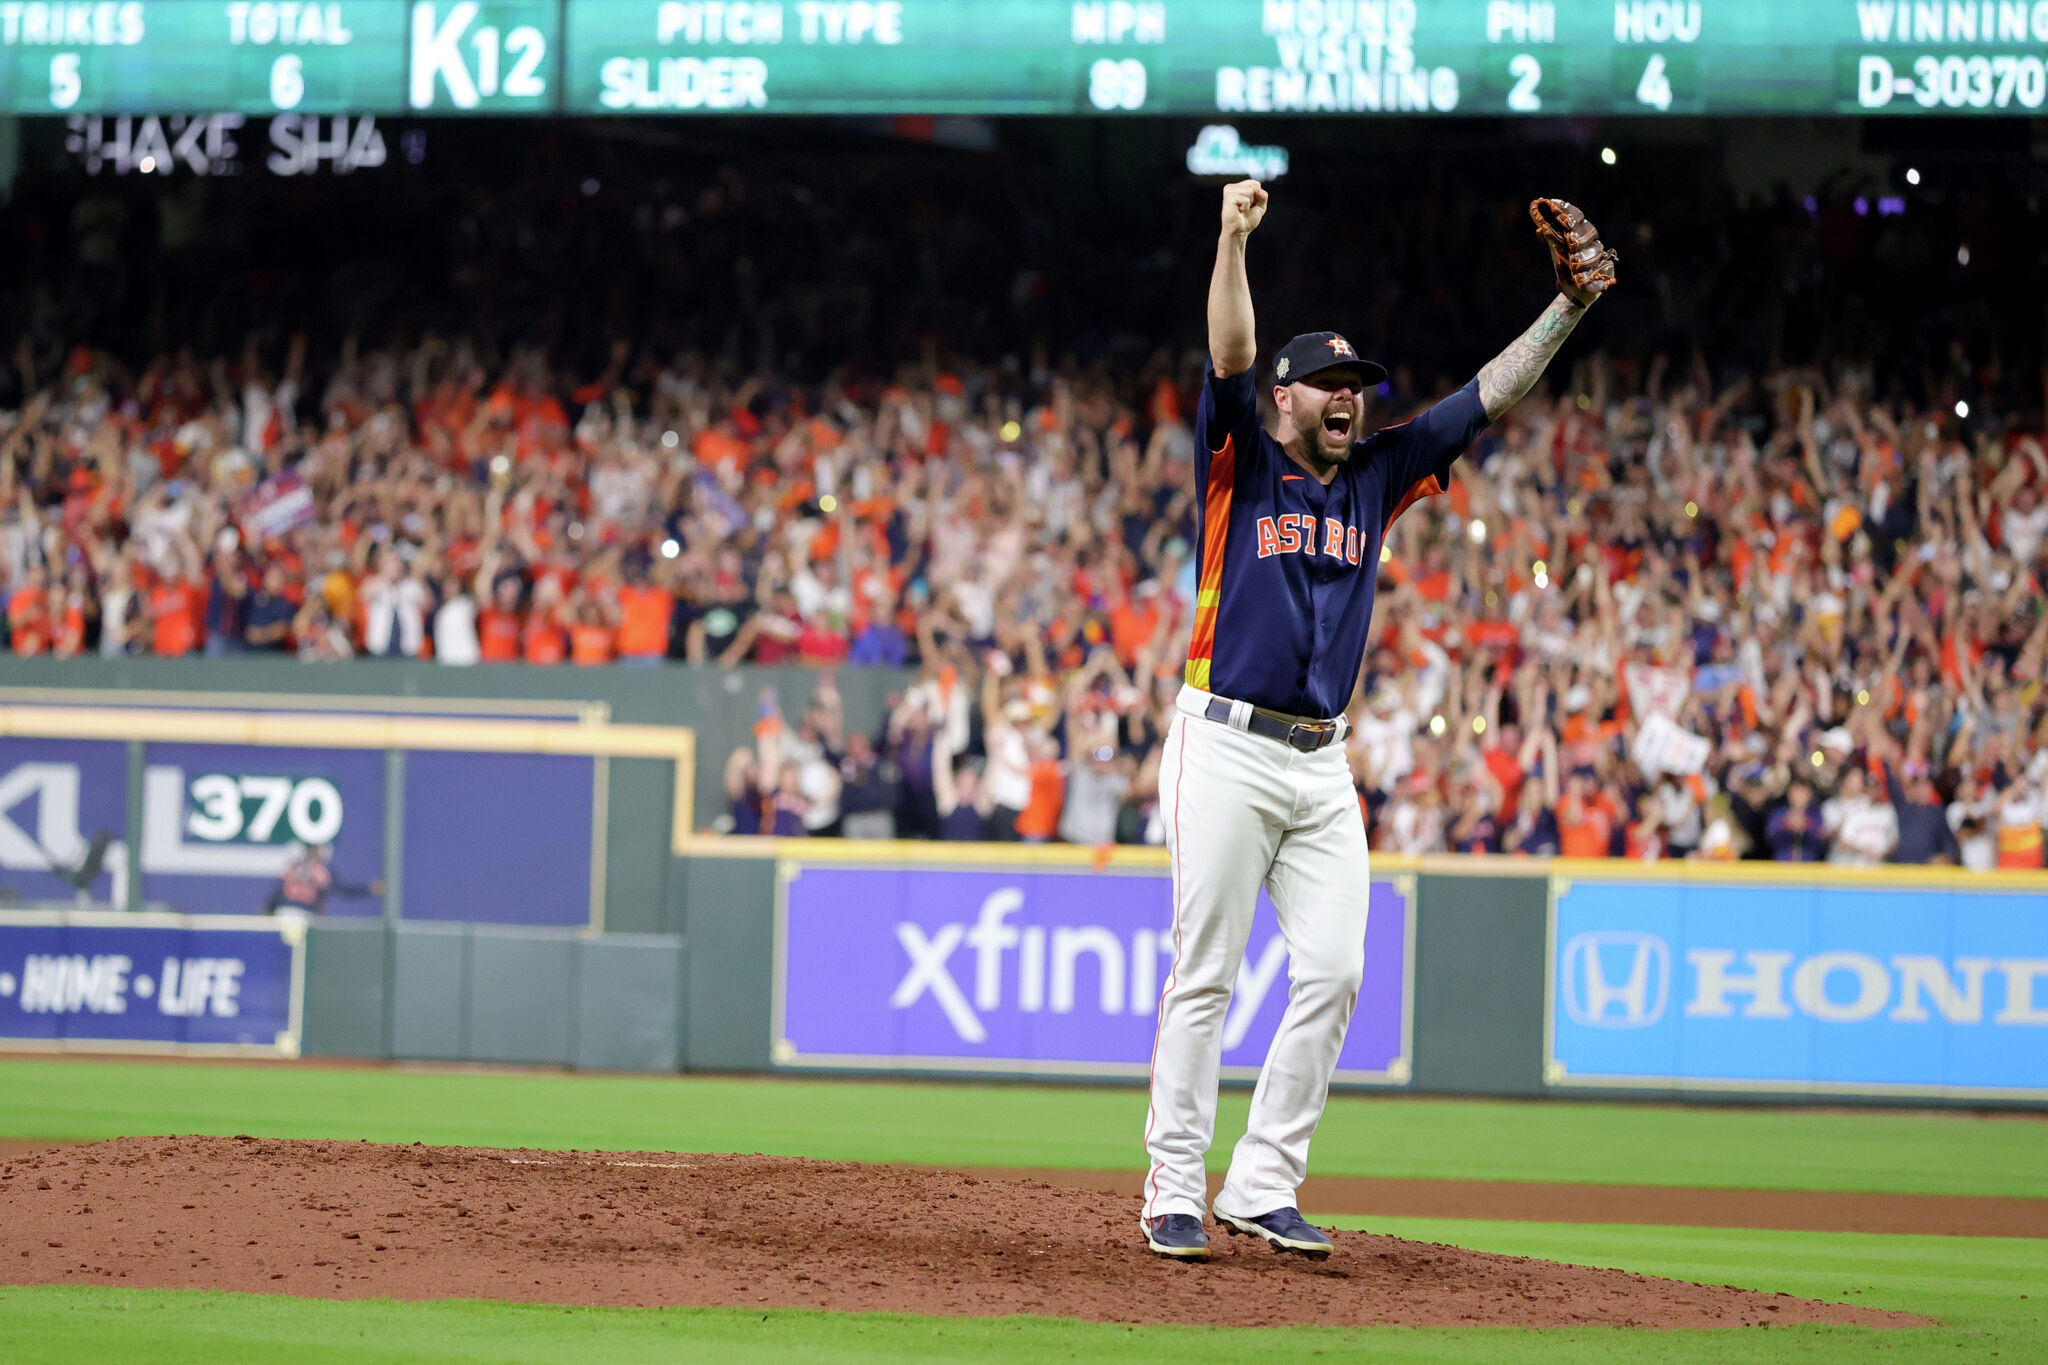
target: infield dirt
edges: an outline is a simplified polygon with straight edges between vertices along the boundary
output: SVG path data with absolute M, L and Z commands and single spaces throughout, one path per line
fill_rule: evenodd
M 338 1142 L 191 1137 L 125 1139 L 19 1155 L 0 1165 L 0 1281 L 271 1291 L 321 1297 L 468 1298 L 621 1306 L 767 1306 L 979 1316 L 1024 1313 L 1135 1323 L 1725 1327 L 1808 1322 L 1907 1327 L 1922 1321 L 1903 1314 L 1445 1247 L 1359 1232 L 1336 1232 L 1337 1255 L 1315 1264 L 1222 1236 L 1208 1265 L 1167 1264 L 1140 1249 L 1135 1198 L 947 1171 L 765 1157 L 511 1151 Z

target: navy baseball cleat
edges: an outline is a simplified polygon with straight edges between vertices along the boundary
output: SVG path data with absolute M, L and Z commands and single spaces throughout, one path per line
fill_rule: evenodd
M 1168 1214 L 1141 1219 L 1148 1249 L 1162 1256 L 1185 1260 L 1205 1260 L 1210 1256 L 1208 1238 L 1199 1217 L 1186 1214 Z
M 1214 1211 L 1217 1221 L 1232 1235 L 1250 1235 L 1263 1238 L 1276 1249 L 1296 1253 L 1317 1260 L 1329 1257 L 1335 1246 L 1328 1236 L 1307 1222 L 1295 1207 L 1287 1206 L 1253 1218 L 1245 1218 L 1225 1213 L 1219 1208 Z

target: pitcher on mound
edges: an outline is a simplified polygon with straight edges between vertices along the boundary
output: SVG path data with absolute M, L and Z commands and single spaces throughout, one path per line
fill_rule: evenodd
M 1344 755 L 1342 714 L 1362 665 L 1385 530 L 1412 502 L 1447 489 L 1452 463 L 1488 424 L 1523 398 L 1589 306 L 1614 283 L 1614 257 L 1576 207 L 1537 199 L 1530 211 L 1551 254 L 1560 292 L 1529 329 L 1458 391 L 1409 422 L 1365 432 L 1369 396 L 1387 373 L 1334 331 L 1297 335 L 1275 355 L 1271 373 L 1279 430 L 1262 429 L 1254 386 L 1255 326 L 1245 247 L 1266 213 L 1270 195 L 1256 180 L 1226 186 L 1207 310 L 1210 366 L 1195 418 L 1200 509 L 1198 594 L 1187 667 L 1160 768 L 1161 812 L 1172 862 L 1174 961 L 1162 998 L 1152 1068 L 1142 1226 L 1149 1250 L 1182 1260 L 1207 1258 L 1205 1156 L 1213 1137 L 1223 1025 L 1261 884 L 1270 892 L 1289 951 L 1289 997 L 1213 1212 L 1220 1227 L 1320 1260 L 1334 1244 L 1299 1214 L 1296 1195 L 1361 983 L 1368 904 L 1367 835 Z

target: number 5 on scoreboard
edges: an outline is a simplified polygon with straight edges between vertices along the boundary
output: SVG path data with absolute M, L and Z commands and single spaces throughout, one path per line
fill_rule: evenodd
M 1653 52 L 1649 57 L 1635 91 L 1636 100 L 1642 104 L 1661 111 L 1668 110 L 1672 102 L 1672 91 L 1663 54 Z
M 80 54 L 73 52 L 60 52 L 52 56 L 50 63 L 50 103 L 53 108 L 61 110 L 72 109 L 78 102 L 82 93 L 81 62 Z

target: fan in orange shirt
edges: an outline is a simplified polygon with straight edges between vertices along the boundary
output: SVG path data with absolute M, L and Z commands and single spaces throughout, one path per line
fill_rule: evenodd
M 1615 816 L 1606 796 L 1597 790 L 1597 775 L 1593 767 L 1583 766 L 1572 770 L 1567 779 L 1566 789 L 1557 806 L 1556 814 L 1559 830 L 1561 856 L 1603 859 L 1611 854 Z
M 563 607 L 562 595 L 557 579 L 545 578 L 535 586 L 533 606 L 526 618 L 523 629 L 523 655 L 526 662 L 535 665 L 553 665 L 561 663 L 566 656 L 566 641 L 561 619 Z
M 83 651 L 85 638 L 85 618 L 80 599 L 67 592 L 61 584 L 50 589 L 47 617 L 52 655 L 59 658 L 75 657 Z
M 1149 581 L 1128 592 L 1119 592 L 1109 614 L 1110 640 L 1118 661 L 1128 668 L 1136 666 L 1138 653 L 1148 645 L 1157 631 L 1161 617 L 1159 585 Z
M 621 662 L 644 663 L 658 662 L 668 654 L 670 625 L 674 612 L 675 596 L 663 581 L 668 577 L 664 567 L 657 567 L 652 577 L 640 572 L 633 572 L 617 592 L 619 614 L 617 649 Z
M 477 624 L 481 661 L 503 663 L 516 662 L 521 658 L 524 635 L 524 618 L 520 608 L 520 583 L 516 577 L 508 576 L 497 581 L 491 591 L 488 603 L 479 614 Z
M 47 602 L 46 571 L 39 563 L 27 568 L 22 585 L 10 595 L 7 605 L 7 616 L 13 652 L 25 657 L 43 654 L 50 645 L 49 615 Z
M 1032 756 L 1029 769 L 1030 795 L 1026 806 L 1016 819 L 1015 828 L 1018 837 L 1027 842 L 1048 842 L 1056 833 L 1064 803 L 1065 775 L 1057 754 L 1057 742 L 1044 733 L 1033 733 L 1029 740 Z
M 617 633 L 613 622 L 615 614 L 602 595 L 579 590 L 570 607 L 573 624 L 570 629 L 571 658 L 577 666 L 596 666 L 610 663 L 613 659 Z
M 163 657 L 181 656 L 192 652 L 200 644 L 202 615 L 206 593 L 199 580 L 199 552 L 188 540 L 183 547 L 188 567 L 185 578 L 167 577 L 158 581 L 148 594 L 148 615 L 154 624 L 153 653 Z

